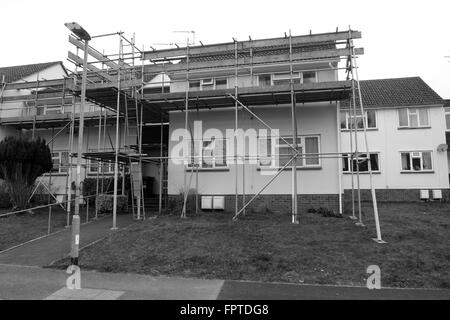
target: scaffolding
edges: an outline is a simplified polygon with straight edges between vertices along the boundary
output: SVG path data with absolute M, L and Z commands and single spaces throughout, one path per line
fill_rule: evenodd
M 369 154 L 366 126 L 368 121 L 363 119 L 364 152 L 359 152 L 357 117 L 364 114 L 356 59 L 364 50 L 354 46 L 353 40 L 361 38 L 361 32 L 349 29 L 348 31 L 292 36 L 290 31 L 284 37 L 268 39 L 239 41 L 208 45 L 190 45 L 189 38 L 185 47 L 146 51 L 136 46 L 134 34 L 130 41 L 122 31 L 93 37 L 117 37 L 119 42 L 118 54 L 105 55 L 71 34 L 68 42 L 76 48 L 76 53 L 68 52 L 68 60 L 76 65 L 76 70 L 72 76 L 64 79 L 40 81 L 6 85 L 6 89 L 35 89 L 35 93 L 25 97 L 15 98 L 34 102 L 36 109 L 41 99 L 60 99 L 63 106 L 72 105 L 72 114 L 40 119 L 37 114 L 21 119 L 2 118 L 1 123 L 33 129 L 33 136 L 36 126 L 55 126 L 64 124 L 62 131 L 70 126 L 69 143 L 71 159 L 78 154 L 72 151 L 76 120 L 75 103 L 83 90 L 88 101 L 99 107 L 98 111 L 87 117 L 87 121 L 98 126 L 97 149 L 81 153 L 84 159 L 98 163 L 96 192 L 103 192 L 105 186 L 99 184 L 99 179 L 103 174 L 103 163 L 114 162 L 114 228 L 117 208 L 118 173 L 120 169 L 141 178 L 131 179 L 133 193 L 132 200 L 133 213 L 136 219 L 145 219 L 144 192 L 142 181 L 142 165 L 147 162 L 159 165 L 159 188 L 158 213 L 162 212 L 164 204 L 163 193 L 167 197 L 167 186 L 163 180 L 169 159 L 173 159 L 163 142 L 163 126 L 168 123 L 170 111 L 179 111 L 184 113 L 185 134 L 192 133 L 189 122 L 189 116 L 192 112 L 207 109 L 234 108 L 235 133 L 239 127 L 238 112 L 248 112 L 265 127 L 273 131 L 271 126 L 253 111 L 254 106 L 290 104 L 292 143 L 282 136 L 277 136 L 292 150 L 288 160 L 249 200 L 245 192 L 245 161 L 250 159 L 246 154 L 238 154 L 237 133 L 234 139 L 235 153 L 231 160 L 235 166 L 235 211 L 233 219 L 237 220 L 254 200 L 286 169 L 291 169 L 291 221 L 298 225 L 298 190 L 297 157 L 305 157 L 298 149 L 297 105 L 312 102 L 336 102 L 338 152 L 318 153 L 313 155 L 319 158 L 336 158 L 338 163 L 339 199 L 339 213 L 343 215 L 342 160 L 345 156 L 341 149 L 341 138 L 339 121 L 340 101 L 350 101 L 350 162 L 356 164 L 356 173 L 351 170 L 352 218 L 358 211 L 357 225 L 362 226 L 360 175 L 359 165 L 363 160 L 368 162 L 370 186 L 376 226 L 377 242 L 382 243 L 375 190 L 373 186 L 370 155 L 363 159 L 360 154 Z M 190 170 L 184 170 L 182 218 L 186 217 L 186 206 L 192 181 L 195 173 L 195 183 L 196 213 L 198 210 L 199 157 L 185 154 L 182 159 Z M 191 80 L 212 72 L 220 72 L 234 78 L 234 87 L 204 90 L 191 90 Z M 260 75 L 257 71 L 262 65 L 289 73 L 289 83 L 267 86 L 255 86 L 253 80 Z M 346 79 L 304 83 L 295 82 L 294 71 L 300 64 L 302 72 L 334 71 L 346 73 Z M 145 124 L 160 126 L 161 136 L 158 148 L 146 149 L 143 143 L 143 128 Z M 107 123 L 115 123 L 115 143 L 110 142 L 111 148 L 106 146 Z M 77 80 L 80 74 L 77 68 L 82 66 L 87 78 L 86 88 L 81 88 Z M 70 202 L 70 188 L 72 161 L 70 159 L 67 182 L 67 194 Z M 252 85 L 238 86 L 243 76 L 250 76 Z M 79 55 L 80 50 L 92 59 L 86 63 Z M 182 90 L 171 91 L 169 86 L 180 85 Z M 239 178 L 238 165 L 242 161 L 242 179 Z M 345 59 L 346 67 L 338 67 L 340 59 Z M 53 89 L 39 94 L 38 87 Z M 311 64 L 321 63 L 323 67 L 307 67 Z M 239 194 L 239 184 L 242 184 L 242 194 Z M 148 150 L 159 151 L 155 156 Z M 142 61 L 140 67 L 135 61 Z M 356 176 L 356 189 L 353 183 Z

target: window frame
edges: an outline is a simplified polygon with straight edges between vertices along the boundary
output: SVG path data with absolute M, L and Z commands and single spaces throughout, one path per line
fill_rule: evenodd
M 215 139 L 208 140 L 200 139 L 194 140 L 194 154 L 192 151 L 192 141 L 190 138 L 188 142 L 189 144 L 188 148 L 189 152 L 189 162 L 185 166 L 186 171 L 196 167 L 200 170 L 218 170 L 229 169 L 229 165 L 227 157 L 227 139 L 225 138 L 217 139 L 213 137 Z M 204 143 L 210 141 L 215 141 L 220 139 L 222 142 L 222 147 L 223 151 L 222 158 L 225 164 L 226 165 L 216 165 L 216 157 L 218 158 L 215 151 L 216 149 L 216 145 L 212 151 L 211 162 L 211 167 L 207 166 L 204 166 Z M 197 163 L 196 163 L 195 154 L 196 149 L 195 147 L 196 143 L 202 147 L 197 149 L 199 151 Z M 197 166 L 192 166 L 192 164 L 199 164 Z
M 377 110 L 373 109 L 369 109 L 371 110 L 365 110 L 364 112 L 364 116 L 356 114 L 356 119 L 363 117 L 366 130 L 378 130 L 378 114 Z M 349 125 L 352 117 L 350 114 L 350 111 L 341 110 L 339 114 L 345 113 L 345 121 L 346 127 L 344 128 L 341 127 L 341 122 L 339 118 L 340 127 L 340 131 L 350 131 L 355 129 L 353 128 L 351 129 Z M 367 115 L 368 117 L 368 112 L 374 112 L 375 118 L 375 126 L 373 127 L 369 127 L 368 124 Z M 356 130 L 358 131 L 362 130 L 363 132 L 364 128 L 358 128 L 358 122 Z
M 447 116 L 449 116 L 450 118 L 450 107 L 444 107 L 444 112 L 445 122 L 446 128 L 446 132 L 450 132 L 450 127 L 447 127 Z
M 399 150 L 400 158 L 400 172 L 403 173 L 432 173 L 434 172 L 433 155 L 433 151 L 431 150 L 401 150 L 400 152 Z M 420 158 L 421 170 L 414 170 L 413 167 L 413 158 L 419 158 L 417 157 L 413 157 L 412 154 L 415 153 L 420 153 Z M 430 155 L 430 159 L 431 169 L 423 169 L 423 153 L 429 153 Z M 403 169 L 402 159 L 402 155 L 407 153 L 408 153 L 410 154 L 409 158 L 409 162 L 410 170 L 407 170 Z
M 228 88 L 228 77 L 211 77 L 207 78 L 204 78 L 192 80 L 190 80 L 188 84 L 189 86 L 189 90 L 196 91 L 216 90 L 217 88 L 217 81 L 220 80 L 225 80 L 226 84 L 225 83 L 225 88 L 222 88 L 222 90 Z M 190 85 L 194 83 L 199 83 L 198 88 L 196 85 L 195 88 L 194 90 Z M 205 80 L 212 80 L 210 81 L 209 81 L 205 83 Z
M 258 161 L 257 166 L 258 170 L 265 169 L 278 169 L 283 167 L 285 165 L 280 165 L 280 146 L 287 149 L 291 150 L 293 149 L 280 138 L 278 138 L 278 144 L 273 142 L 277 140 L 277 137 L 266 136 L 262 137 L 258 137 Z M 297 142 L 300 138 L 300 143 L 297 143 L 298 148 L 302 149 L 301 155 L 297 157 L 297 161 L 300 159 L 301 163 L 300 165 L 297 163 L 297 169 L 318 169 L 322 168 L 322 163 L 320 155 L 317 155 L 318 163 L 316 164 L 306 164 L 306 160 L 308 153 L 305 152 L 306 148 L 306 138 L 317 138 L 317 146 L 318 154 L 322 153 L 321 152 L 321 134 L 311 134 L 309 135 L 297 135 Z M 271 155 L 266 157 L 270 159 L 270 165 L 261 165 L 260 146 L 260 139 L 263 138 L 266 140 L 271 140 Z M 282 138 L 287 139 L 292 139 L 292 136 L 284 135 L 283 134 Z M 285 168 L 287 170 L 292 169 L 292 165 L 290 165 Z
M 63 150 L 59 151 L 51 151 L 51 156 L 53 165 L 53 167 L 51 171 L 52 174 L 67 174 L 69 170 L 69 168 L 64 168 L 63 164 L 62 163 L 63 155 L 61 154 L 66 153 L 67 153 L 67 158 L 69 158 L 70 157 L 69 152 L 68 150 Z M 58 160 L 57 168 L 55 168 L 55 164 L 53 161 L 54 160 L 58 159 L 56 160 Z M 57 154 L 57 156 L 52 155 L 54 154 Z
M 398 120 L 398 129 L 410 129 L 425 128 L 429 128 L 431 127 L 430 120 L 430 115 L 429 108 L 427 107 L 406 107 L 404 108 L 398 108 L 397 112 Z M 426 110 L 427 116 L 427 120 L 428 120 L 426 125 L 421 125 L 421 119 L 419 110 Z M 407 125 L 401 125 L 400 122 L 400 114 L 401 110 L 406 110 L 406 113 Z M 411 123 L 410 118 L 410 114 L 417 114 L 417 126 L 412 126 Z M 415 113 L 410 111 L 412 110 L 410 109 L 415 109 L 416 111 Z
M 258 88 L 260 85 L 260 76 L 270 76 L 270 86 L 278 85 L 274 83 L 274 81 L 279 80 L 290 80 L 290 72 L 275 72 L 271 73 L 261 73 L 256 75 L 257 83 Z M 293 73 L 293 80 L 299 79 L 299 83 L 302 84 L 304 83 L 304 78 L 303 74 L 306 73 L 314 73 L 315 75 L 313 84 L 318 82 L 318 72 L 316 71 L 296 71 L 294 72 Z M 274 79 L 276 75 L 282 75 L 280 74 L 284 74 L 288 75 L 286 77 L 282 77 L 278 79 Z M 312 82 L 307 82 L 310 83 Z
M 96 175 L 97 173 L 101 174 L 110 175 L 114 174 L 114 168 L 115 164 L 114 161 L 103 161 L 104 162 L 99 161 L 95 161 L 95 165 L 93 165 L 93 160 L 88 160 L 87 164 L 88 172 L 87 170 L 88 175 Z M 96 166 L 97 170 L 101 167 L 103 168 L 106 162 L 108 163 L 108 171 L 104 172 L 96 171 L 92 171 L 92 168 Z
M 357 171 L 353 169 L 353 163 L 351 163 L 351 152 L 347 152 L 349 153 L 343 153 L 342 156 L 343 156 L 342 160 L 347 162 L 347 166 L 348 170 L 345 170 L 345 167 L 343 162 L 342 164 L 342 173 L 346 174 L 357 173 Z M 359 173 L 366 174 L 370 173 L 370 171 L 373 173 L 381 173 L 381 163 L 380 159 L 381 159 L 379 151 L 374 151 L 370 152 L 359 152 L 360 155 L 365 155 L 367 159 L 367 154 L 372 155 L 376 155 L 377 157 L 377 163 L 378 169 L 376 170 L 371 170 L 363 171 L 359 170 Z

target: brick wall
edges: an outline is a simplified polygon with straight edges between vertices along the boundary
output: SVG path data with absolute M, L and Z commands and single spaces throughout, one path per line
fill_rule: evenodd
M 248 205 L 247 210 L 255 212 L 263 212 L 267 210 L 272 212 L 287 213 L 291 213 L 291 194 L 276 195 L 272 194 L 270 195 L 260 195 Z M 338 194 L 320 194 L 316 195 L 302 194 L 297 196 L 298 213 L 304 212 L 310 208 L 316 208 L 323 207 L 337 211 L 339 203 L 338 202 Z M 169 202 L 172 201 L 172 207 L 176 210 L 181 212 L 182 204 L 183 199 L 181 195 L 169 195 Z M 231 212 L 235 212 L 235 195 L 224 195 L 225 199 L 225 211 Z M 188 200 L 188 208 L 195 208 L 195 196 L 190 196 Z M 238 195 L 238 208 L 242 208 L 243 195 Z M 246 195 L 246 201 L 248 202 L 254 195 Z M 201 195 L 199 195 L 199 203 L 201 200 Z
M 377 202 L 420 202 L 420 189 L 376 189 Z M 372 201 L 371 194 L 369 189 L 361 189 L 361 201 Z M 344 192 L 344 202 L 351 202 L 351 189 L 346 189 Z M 450 200 L 450 189 L 442 189 L 442 196 L 446 201 Z M 355 199 L 357 199 L 357 191 L 355 188 Z M 430 192 L 430 200 L 432 197 L 431 190 Z

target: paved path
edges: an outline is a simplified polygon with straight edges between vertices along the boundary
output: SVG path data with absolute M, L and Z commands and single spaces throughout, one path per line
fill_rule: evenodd
M 68 275 L 64 270 L 47 269 L 35 267 L 0 265 L 0 299 L 113 299 L 184 300 L 256 300 L 268 300 L 283 299 L 287 300 L 318 299 L 441 299 L 450 300 L 450 290 L 396 289 L 371 290 L 360 287 L 347 287 L 254 282 L 190 279 L 171 277 L 153 277 L 144 275 L 115 273 L 103 273 L 91 271 L 81 271 L 81 290 L 69 290 L 65 288 Z
M 66 257 L 70 252 L 70 245 L 71 229 L 66 229 L 35 241 L 27 243 L 23 245 L 8 251 L 0 253 L 0 264 L 7 264 L 29 266 L 45 266 L 56 260 Z M 112 225 L 112 217 L 108 216 L 98 220 L 90 222 L 86 224 L 82 224 L 80 228 L 80 248 L 100 239 L 112 232 L 110 229 Z M 117 215 L 117 225 L 120 229 L 133 223 L 132 214 Z

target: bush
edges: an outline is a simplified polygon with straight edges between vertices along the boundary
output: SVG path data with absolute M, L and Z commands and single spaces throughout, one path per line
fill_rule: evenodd
M 321 215 L 323 217 L 329 217 L 342 218 L 342 215 L 331 210 L 326 208 L 321 207 L 317 209 L 313 208 L 311 208 L 306 211 L 309 213 L 313 213 Z
M 96 204 L 98 212 L 101 213 L 112 212 L 113 210 L 113 195 L 102 194 L 98 194 L 96 198 Z M 118 195 L 117 198 L 117 208 L 118 212 L 122 212 L 126 211 L 127 207 L 127 197 L 125 196 Z
M 0 179 L 4 179 L 7 190 L 14 208 L 23 209 L 28 205 L 28 201 L 33 190 L 36 179 L 43 174 L 51 171 L 53 165 L 50 150 L 44 139 L 39 139 L 31 140 L 24 136 L 8 136 L 0 142 Z
M 8 193 L 5 186 L 3 185 L 4 184 L 0 185 L 0 208 L 4 209 L 8 209 L 12 207 L 12 205 L 9 194 Z

